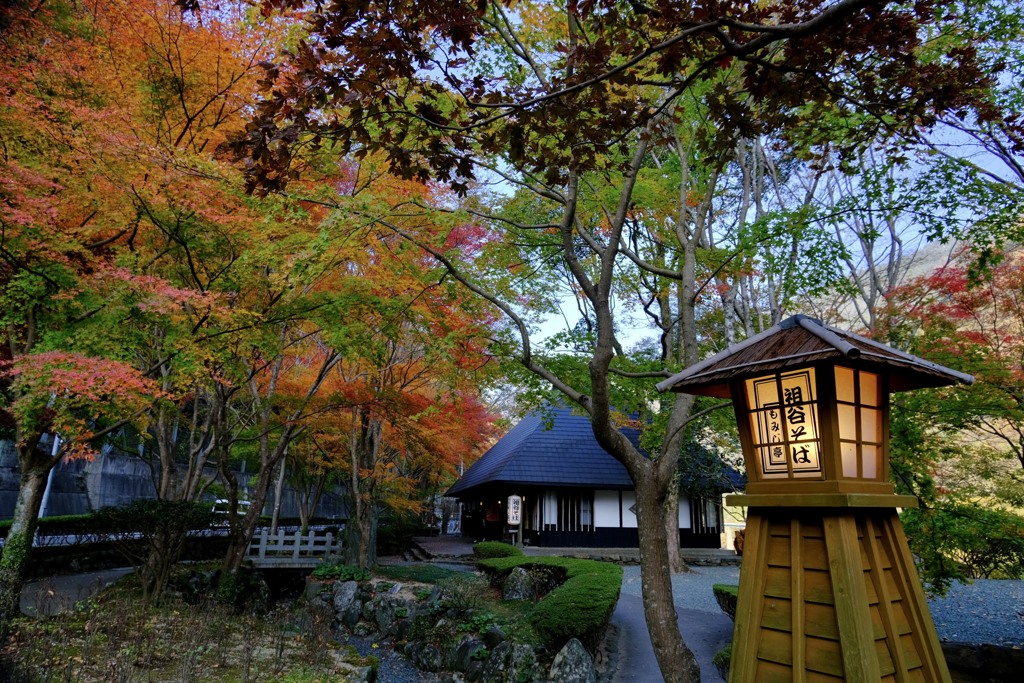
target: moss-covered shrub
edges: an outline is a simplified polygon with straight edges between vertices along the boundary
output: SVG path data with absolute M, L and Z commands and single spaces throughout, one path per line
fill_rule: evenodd
M 721 676 L 723 680 L 728 680 L 732 653 L 732 643 L 731 643 L 715 654 L 712 661 Z
M 484 541 L 473 546 L 474 556 L 479 559 L 520 557 L 524 556 L 523 551 L 512 545 L 506 543 L 495 541 Z
M 731 618 L 735 621 L 738 596 L 738 586 L 725 584 L 713 584 L 713 591 L 717 601 L 722 610 Z
M 500 582 L 514 567 L 521 566 L 527 569 L 555 567 L 564 569 L 566 578 L 565 582 L 538 601 L 531 612 L 529 620 L 535 632 L 553 649 L 558 649 L 571 638 L 576 637 L 588 648 L 593 648 L 600 642 L 619 596 L 622 580 L 622 567 L 601 561 L 552 557 L 510 557 L 480 560 L 476 565 L 491 575 L 494 582 Z

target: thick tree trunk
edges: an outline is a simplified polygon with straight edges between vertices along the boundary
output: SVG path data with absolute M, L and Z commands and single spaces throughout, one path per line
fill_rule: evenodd
M 375 565 L 377 560 L 376 545 L 376 519 L 373 503 L 364 500 L 359 509 L 359 513 L 352 516 L 346 528 L 345 557 L 346 563 L 369 569 Z
M 19 489 L 10 530 L 0 560 L 0 635 L 5 634 L 9 621 L 20 612 L 20 598 L 26 577 L 32 543 L 52 461 L 48 458 L 35 453 L 34 442 L 31 448 L 19 448 L 21 471 Z
M 237 574 L 248 554 L 250 544 L 260 519 L 272 481 L 274 466 L 265 463 L 261 468 L 251 490 L 250 506 L 236 528 L 233 526 L 229 541 L 229 546 L 222 565 L 222 571 L 225 575 L 230 574 Z
M 664 513 L 664 519 L 669 566 L 672 573 L 680 573 L 687 569 L 680 552 L 679 533 L 679 496 L 678 491 L 673 484 L 666 498 Z
M 659 485 L 652 476 L 636 480 L 637 510 L 642 588 L 646 621 L 660 669 L 666 683 L 700 683 L 700 668 L 693 653 L 681 640 L 673 597 L 664 510 L 666 485 Z
M 378 507 L 375 503 L 375 483 L 373 475 L 363 476 L 363 472 L 373 472 L 378 456 L 382 431 L 382 424 L 364 409 L 353 409 L 353 426 L 350 439 L 350 451 L 352 475 L 350 482 L 350 496 L 351 502 L 350 519 L 346 529 L 346 539 L 344 553 L 346 562 L 367 569 L 375 566 L 377 557 L 376 540 Z

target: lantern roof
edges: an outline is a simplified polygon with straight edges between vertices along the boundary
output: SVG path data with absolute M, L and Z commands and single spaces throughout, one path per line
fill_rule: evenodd
M 731 381 L 771 372 L 829 362 L 886 374 L 889 378 L 889 389 L 894 392 L 929 387 L 947 386 L 958 382 L 972 384 L 974 377 L 901 351 L 864 337 L 825 324 L 820 320 L 803 315 L 793 315 L 761 333 L 729 347 L 723 351 L 657 384 L 660 392 L 670 391 L 729 398 Z

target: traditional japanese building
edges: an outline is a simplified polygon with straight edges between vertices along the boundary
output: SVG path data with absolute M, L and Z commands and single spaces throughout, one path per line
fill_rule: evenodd
M 552 547 L 637 547 L 638 541 L 634 486 L 624 466 L 598 445 L 588 418 L 562 406 L 529 414 L 477 461 L 446 494 L 462 501 L 462 535 L 480 540 L 509 539 L 506 507 L 510 495 L 521 497 L 521 522 L 516 529 L 525 544 Z M 733 490 L 741 479 L 735 471 L 716 465 L 712 469 L 722 474 L 709 482 L 706 475 L 682 478 L 690 491 L 701 490 L 706 495 L 681 494 L 679 510 L 680 547 L 716 548 L 721 546 L 722 519 L 720 506 L 721 492 Z M 639 432 L 626 428 L 620 431 L 639 448 Z

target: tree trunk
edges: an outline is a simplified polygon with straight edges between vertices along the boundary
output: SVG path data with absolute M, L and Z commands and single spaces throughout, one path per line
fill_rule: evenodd
M 679 494 L 677 488 L 673 485 L 667 494 L 664 512 L 664 520 L 669 566 L 672 573 L 679 573 L 686 570 L 686 566 L 682 559 L 680 551 L 678 518 L 679 514 Z
M 383 425 L 365 408 L 353 408 L 353 425 L 350 437 L 350 452 L 352 473 L 350 483 L 350 499 L 352 503 L 349 522 L 346 528 L 346 539 L 344 553 L 346 562 L 367 569 L 375 565 L 377 557 L 376 549 L 377 509 L 375 502 L 375 482 L 373 472 L 376 467 Z M 372 473 L 364 477 L 363 472 Z
M 229 546 L 222 565 L 223 574 L 237 574 L 249 552 L 249 546 L 259 522 L 271 484 L 274 469 L 272 465 L 264 464 L 259 471 L 257 478 L 251 490 L 250 504 L 246 513 L 241 519 L 237 528 L 233 527 L 229 542 Z
M 657 660 L 666 683 L 700 683 L 700 668 L 693 653 L 681 640 L 673 596 L 664 510 L 666 485 L 659 485 L 651 475 L 636 480 L 637 510 L 642 588 L 646 621 Z
M 359 509 L 359 513 L 351 518 L 346 527 L 345 558 L 346 563 L 368 569 L 374 566 L 377 558 L 376 547 L 376 518 L 373 502 L 364 500 Z
M 283 490 L 285 481 L 286 469 L 286 462 L 287 454 L 285 454 L 278 466 L 278 476 L 275 488 L 274 501 L 270 533 L 273 535 L 277 533 L 282 503 Z
M 49 472 L 52 468 L 52 461 L 44 455 L 36 453 L 34 441 L 31 446 L 19 447 L 19 459 L 21 470 L 18 495 L 14 509 L 12 523 L 0 560 L 0 636 L 5 635 L 10 621 L 20 612 L 20 598 L 26 577 L 32 543 L 37 525 L 39 512 L 46 486 Z

